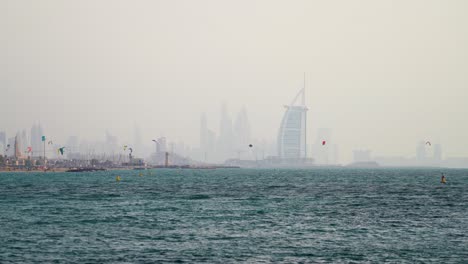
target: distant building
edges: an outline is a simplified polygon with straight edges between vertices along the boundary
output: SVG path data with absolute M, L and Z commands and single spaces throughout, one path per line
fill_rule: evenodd
M 227 109 L 227 105 L 223 102 L 221 109 L 220 131 L 217 146 L 217 160 L 223 161 L 234 156 L 235 155 L 234 146 L 234 140 L 232 120 L 229 114 Z
M 4 131 L 0 131 L 0 155 L 6 155 L 7 142 L 6 139 L 6 133 Z
M 213 160 L 215 156 L 215 154 L 216 135 L 213 130 L 208 129 L 206 114 L 203 113 L 200 120 L 200 152 L 198 156 L 199 158 L 205 162 L 209 160 Z
M 135 152 L 134 155 L 139 155 L 143 154 L 143 148 L 141 132 L 140 128 L 135 123 L 134 128 L 134 139 L 133 148 Z
M 161 138 L 157 139 L 157 153 L 159 153 L 166 152 L 167 150 L 167 141 L 165 137 L 159 137 Z
M 416 148 L 416 159 L 421 162 L 424 162 L 426 159 L 426 145 L 424 141 L 420 141 L 422 142 L 419 142 Z
M 332 141 L 333 143 L 332 136 L 332 130 L 329 128 L 319 128 L 317 131 L 317 137 L 316 137 L 314 145 L 312 149 L 312 156 L 314 159 L 315 163 L 323 165 L 326 165 L 333 164 L 333 160 L 332 162 L 330 152 L 332 151 L 331 147 Z
M 204 152 L 207 150 L 208 140 L 208 131 L 206 114 L 204 113 L 203 113 L 200 119 L 200 140 L 199 145 L 201 150 Z
M 207 135 L 207 139 L 206 152 L 211 153 L 213 153 L 215 149 L 216 140 L 216 136 L 215 132 L 209 129 L 208 130 Z
M 353 153 L 353 161 L 356 162 L 369 162 L 372 160 L 371 157 L 371 151 L 369 150 L 354 150 Z
M 68 149 L 67 153 L 67 157 L 69 158 L 76 157 L 80 151 L 79 148 L 79 140 L 77 136 L 69 136 L 66 142 L 67 149 Z
M 9 157 L 13 157 L 15 154 L 15 147 L 14 149 L 15 143 L 15 137 L 11 137 L 13 138 L 8 138 L 7 144 L 6 147 L 5 155 L 7 155 Z
M 308 109 L 305 105 L 305 88 L 303 88 L 296 96 L 289 106 L 285 106 L 287 112 L 285 112 L 279 128 L 277 140 L 278 156 L 281 160 L 286 161 L 296 162 L 307 158 L 306 144 L 307 120 L 306 114 Z M 299 104 L 296 104 L 300 96 L 301 100 Z
M 4 148 L 6 148 L 6 143 L 7 145 L 6 138 L 6 132 L 2 131 L 0 131 L 0 144 L 3 145 Z M 3 149 L 2 152 L 3 154 Z
M 14 148 L 14 157 L 17 159 L 23 158 L 22 157 L 21 138 L 21 133 L 20 135 L 19 131 L 15 137 Z
M 42 142 L 42 137 L 44 134 L 42 127 L 39 125 L 34 124 L 31 129 L 30 138 L 30 142 L 32 150 L 32 155 L 34 156 L 38 156 L 43 155 L 44 147 L 44 142 Z
M 414 159 L 409 159 L 405 157 L 401 156 L 377 156 L 372 159 L 375 161 L 380 165 L 383 166 L 397 166 L 404 167 L 413 166 L 414 164 Z
M 333 165 L 338 164 L 339 155 L 338 154 L 338 146 L 333 143 L 332 132 L 331 128 L 319 128 L 317 132 L 317 136 L 315 142 L 312 146 L 312 156 L 314 160 L 314 163 L 322 165 Z
M 241 153 L 246 152 L 248 145 L 252 143 L 250 134 L 251 132 L 246 109 L 244 106 L 238 114 L 234 123 L 233 129 L 235 140 L 234 139 L 235 145 L 235 149 Z

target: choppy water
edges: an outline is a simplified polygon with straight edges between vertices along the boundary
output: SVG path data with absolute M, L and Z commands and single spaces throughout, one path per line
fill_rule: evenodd
M 436 263 L 468 263 L 468 170 L 446 170 L 448 185 L 439 184 L 440 169 L 322 169 L 307 170 L 154 170 L 138 177 L 139 171 L 82 173 L 0 173 L 0 263 L 111 263 L 204 262 L 208 263 L 233 262 L 320 262 L 347 263 L 351 262 Z M 121 175 L 121 182 L 115 182 L 116 175 Z

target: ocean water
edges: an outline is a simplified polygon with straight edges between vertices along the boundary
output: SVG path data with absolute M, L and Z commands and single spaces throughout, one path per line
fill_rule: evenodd
M 271 263 L 468 263 L 468 170 L 444 169 L 448 182 L 445 186 L 439 182 L 441 169 L 366 169 L 318 168 L 308 170 L 286 169 L 247 169 L 116 171 L 85 173 L 0 173 L 0 263 L 157 263 L 166 262 L 189 263 Z M 116 175 L 121 175 L 121 182 L 115 182 Z

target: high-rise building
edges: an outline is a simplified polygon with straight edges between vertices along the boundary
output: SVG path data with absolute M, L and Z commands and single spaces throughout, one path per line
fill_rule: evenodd
M 6 156 L 11 157 L 15 155 L 15 137 L 11 137 L 13 138 L 8 138 L 7 144 L 6 147 L 5 155 L 8 155 Z
M 328 165 L 333 165 L 339 163 L 339 159 L 338 146 L 334 143 L 332 129 L 328 128 L 319 128 L 317 131 L 317 136 L 315 141 L 312 147 L 312 151 L 311 156 L 313 157 L 315 164 Z
M 418 143 L 416 150 L 416 159 L 421 162 L 421 161 L 425 161 L 426 157 L 426 145 L 424 141 L 422 141 Z
M 201 116 L 200 123 L 200 143 L 199 141 L 201 151 L 205 152 L 207 147 L 208 135 L 207 120 L 206 115 L 204 112 Z
M 206 114 L 204 113 L 203 113 L 200 120 L 200 151 L 199 156 L 202 160 L 206 162 L 209 160 L 213 160 L 214 156 L 216 139 L 216 135 L 212 130 L 208 129 Z
M 30 147 L 30 139 L 26 130 L 23 130 L 21 133 L 21 150 L 24 154 L 26 152 L 28 147 Z
M 207 142 L 206 149 L 208 153 L 213 153 L 215 149 L 216 139 L 216 135 L 214 131 L 210 129 L 208 129 L 207 134 Z
M 66 142 L 67 150 L 66 154 L 68 159 L 79 159 L 80 157 L 80 155 L 79 155 L 81 151 L 79 146 L 80 146 L 79 142 L 79 138 L 76 136 L 69 136 Z
M 245 150 L 251 142 L 250 133 L 250 126 L 247 115 L 247 111 L 246 110 L 244 106 L 238 114 L 234 123 L 234 126 L 235 148 L 239 151 Z
M 18 132 L 15 137 L 14 150 L 14 156 L 17 160 L 18 159 L 22 158 L 21 143 L 21 134 Z
M 142 142 L 141 131 L 139 127 L 135 124 L 134 127 L 134 143 L 133 148 L 136 153 L 133 154 L 135 155 L 142 155 L 143 153 L 143 146 Z
M 0 143 L 5 149 L 7 144 L 6 139 L 6 133 L 4 131 L 0 131 Z
M 299 91 L 299 92 L 289 106 L 285 106 L 286 110 L 280 126 L 277 139 L 278 149 L 278 155 L 280 159 L 290 161 L 298 161 L 307 158 L 306 142 L 307 122 L 307 108 L 305 105 L 305 87 Z M 299 97 L 302 100 L 298 103 Z
M 119 152 L 120 148 L 118 145 L 118 141 L 117 137 L 113 135 L 107 130 L 106 129 L 105 136 L 105 142 L 103 146 L 103 151 L 109 153 Z
M 30 138 L 30 143 L 32 150 L 32 155 L 34 156 L 38 156 L 43 155 L 44 142 L 42 142 L 42 137 L 44 134 L 41 126 L 39 125 L 34 124 L 31 129 Z
M 166 152 L 167 150 L 167 141 L 165 137 L 159 137 L 161 138 L 157 139 L 157 153 L 159 153 Z
M 233 141 L 233 135 L 232 120 L 228 112 L 226 104 L 222 105 L 221 113 L 220 128 L 220 132 L 217 147 L 217 153 L 220 160 L 224 160 L 232 157 L 236 154 L 233 149 L 234 142 Z

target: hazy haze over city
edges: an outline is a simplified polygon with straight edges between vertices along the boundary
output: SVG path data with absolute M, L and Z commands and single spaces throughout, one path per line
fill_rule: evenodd
M 232 118 L 245 106 L 254 138 L 274 142 L 284 109 L 303 86 L 303 72 L 307 74 L 308 142 L 314 142 L 319 128 L 325 127 L 333 130 L 333 142 L 338 145 L 342 162 L 350 162 L 352 149 L 371 149 L 375 154 L 413 156 L 418 142 L 428 140 L 442 144 L 444 156 L 468 156 L 468 30 L 468 1 L 176 1 L 10 1 L 0 0 L 0 130 L 5 130 L 9 136 L 38 122 L 43 126 L 47 135 L 64 143 L 70 134 L 91 140 L 104 138 L 106 129 L 123 143 L 132 140 L 135 125 L 139 126 L 143 143 L 150 145 L 152 138 L 163 136 L 175 141 L 183 141 L 195 147 L 199 142 L 200 115 L 206 113 L 208 127 L 218 133 L 222 102 L 226 103 Z

